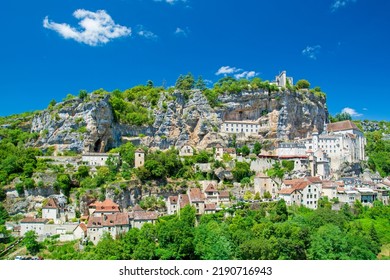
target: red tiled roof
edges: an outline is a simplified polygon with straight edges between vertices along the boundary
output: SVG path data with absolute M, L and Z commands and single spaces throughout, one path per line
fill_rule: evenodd
M 184 208 L 185 206 L 189 204 L 189 196 L 186 194 L 180 194 L 178 198 L 180 203 L 180 208 Z
M 50 220 L 43 218 L 39 218 L 27 217 L 23 219 L 19 222 L 22 223 L 46 223 Z
M 305 181 L 302 179 L 290 179 L 286 180 L 283 180 L 283 183 L 288 186 L 288 185 L 292 185 Z
M 115 203 L 112 200 L 108 199 L 107 199 L 102 202 L 97 201 L 97 202 L 90 204 L 90 208 L 94 208 L 96 209 L 95 212 L 120 212 L 119 205 Z
M 170 204 L 177 204 L 178 200 L 178 196 L 170 196 L 168 197 Z
M 295 190 L 294 188 L 284 188 L 286 189 L 282 189 L 277 192 L 280 194 L 289 194 L 289 195 L 293 193 Z
M 115 226 L 124 225 L 128 225 L 129 223 L 129 217 L 127 213 L 116 213 L 112 214 L 109 214 L 98 217 L 90 217 L 90 218 L 87 225 L 88 228 L 100 227 Z
M 217 191 L 216 187 L 212 184 L 210 183 L 206 189 L 205 188 L 205 192 L 212 192 Z
M 192 202 L 195 201 L 204 201 L 204 195 L 199 188 L 193 188 L 191 189 L 190 189 L 189 193 L 189 197 Z
M 85 232 L 87 231 L 87 225 L 84 224 L 86 223 L 80 223 L 79 225 L 81 229 Z
M 302 190 L 306 188 L 306 187 L 310 185 L 310 182 L 306 181 L 304 181 L 293 185 L 292 188 L 298 190 Z
M 56 200 L 53 198 L 49 198 L 49 199 L 45 206 L 41 207 L 44 209 L 58 209 L 58 206 Z
M 221 191 L 219 195 L 220 198 L 229 198 L 230 197 L 229 192 L 230 191 Z
M 327 126 L 327 130 L 330 132 L 331 131 L 339 131 L 355 129 L 355 130 L 359 130 L 357 126 L 351 121 L 350 120 L 346 120 L 346 121 L 337 122 L 333 123 L 329 123 Z
M 323 181 L 318 177 L 307 177 L 303 178 L 305 179 L 311 183 L 320 183 Z
M 216 205 L 212 203 L 213 204 L 205 204 L 205 211 L 215 211 L 216 209 Z
M 345 188 L 341 187 L 337 187 L 337 191 L 340 192 L 344 192 L 345 190 Z

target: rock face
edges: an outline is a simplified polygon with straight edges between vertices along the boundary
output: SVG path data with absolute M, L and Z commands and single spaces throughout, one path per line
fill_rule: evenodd
M 153 113 L 155 122 L 152 126 L 135 126 L 123 124 L 116 122 L 109 102 L 109 95 L 90 95 L 87 102 L 77 98 L 57 104 L 54 108 L 43 111 L 34 117 L 31 126 L 31 132 L 37 132 L 41 135 L 30 145 L 46 149 L 52 146 L 59 152 L 69 150 L 77 152 L 103 152 L 120 145 L 124 138 L 135 138 L 144 145 L 155 148 L 166 149 L 172 146 L 180 147 L 186 143 L 200 149 L 213 147 L 218 143 L 225 145 L 231 140 L 231 135 L 218 132 L 224 120 L 237 120 L 244 118 L 259 121 L 266 126 L 259 134 L 254 136 L 253 140 L 273 139 L 286 140 L 291 140 L 297 137 L 304 137 L 316 127 L 321 133 L 328 118 L 326 99 L 314 96 L 311 92 L 291 92 L 287 91 L 269 94 L 263 91 L 235 94 L 223 94 L 219 99 L 221 106 L 212 108 L 203 94 L 198 90 L 194 90 L 187 95 L 176 91 L 172 94 L 163 93 Z

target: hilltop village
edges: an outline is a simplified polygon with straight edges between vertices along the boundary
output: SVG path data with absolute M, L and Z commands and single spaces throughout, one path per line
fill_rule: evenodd
M 322 201 L 331 202 L 333 210 L 338 211 L 346 204 L 352 207 L 358 200 L 362 205 L 371 207 L 375 201 L 380 201 L 385 205 L 389 205 L 390 179 L 362 167 L 362 163 L 367 160 L 365 151 L 366 139 L 362 131 L 350 119 L 331 123 L 321 117 L 309 124 L 310 129 L 292 137 L 283 137 L 286 129 L 273 133 L 275 141 L 271 142 L 263 135 L 272 135 L 275 112 L 265 112 L 249 106 L 236 107 L 223 113 L 218 127 L 214 126 L 211 134 L 228 141 L 209 141 L 207 145 L 198 145 L 191 138 L 179 140 L 175 146 L 168 145 L 165 149 L 145 147 L 145 137 L 130 137 L 126 140 L 133 149 L 130 164 L 127 158 L 124 166 L 123 150 L 113 149 L 109 152 L 103 151 L 113 139 L 94 141 L 91 149 L 78 154 L 67 154 L 57 150 L 54 154 L 36 156 L 37 162 L 49 164 L 60 170 L 74 169 L 75 178 L 84 178 L 80 170 L 84 170 L 90 178 L 100 177 L 102 170 L 114 170 L 131 171 L 127 179 L 118 182 L 114 191 L 108 189 L 98 197 L 78 195 L 77 199 L 71 199 L 71 193 L 60 185 L 58 176 L 55 184 L 60 186 L 43 195 L 38 191 L 36 196 L 44 198 L 28 210 L 21 210 L 24 216 L 19 222 L 6 222 L 7 229 L 17 236 L 22 236 L 33 230 L 41 240 L 57 234 L 61 241 L 79 240 L 83 243 L 91 242 L 96 245 L 107 232 L 115 239 L 133 228 L 141 228 L 146 223 L 155 224 L 160 217 L 170 215 L 180 215 L 180 210 L 188 205 L 194 208 L 198 217 L 236 207 L 240 203 L 257 204 L 270 203 L 283 200 L 287 206 L 302 206 L 316 210 Z M 160 181 L 154 178 L 153 171 L 159 171 L 159 165 L 151 168 L 147 158 L 149 153 L 161 154 L 164 150 L 176 154 L 180 164 L 187 166 L 186 172 L 200 175 L 197 179 L 180 180 L 180 187 L 162 190 Z M 34 196 L 34 190 L 26 188 L 19 190 L 11 187 L 6 191 L 7 199 L 15 201 L 22 197 Z M 293 79 L 283 70 L 270 85 L 280 90 L 293 84 Z M 124 199 L 125 191 L 129 184 L 137 185 L 129 194 L 130 199 Z M 40 134 L 40 140 L 52 132 L 48 129 Z M 41 182 L 47 173 L 35 177 L 36 183 Z M 144 202 L 152 199 L 156 203 L 149 206 Z M 164 180 L 165 186 L 174 181 Z M 157 146 L 164 142 L 161 136 Z M 157 140 L 148 140 L 152 144 Z M 39 124 L 40 129 L 45 125 Z

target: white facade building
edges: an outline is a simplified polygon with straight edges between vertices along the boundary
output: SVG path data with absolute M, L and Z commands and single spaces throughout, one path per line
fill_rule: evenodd
M 87 165 L 92 166 L 106 166 L 106 162 L 109 157 L 111 157 L 115 159 L 119 163 L 120 158 L 119 153 L 83 153 L 82 156 L 82 162 Z

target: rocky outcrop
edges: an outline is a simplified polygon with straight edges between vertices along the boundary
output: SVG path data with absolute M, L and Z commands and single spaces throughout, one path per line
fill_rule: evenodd
M 195 90 L 188 93 L 182 93 L 178 91 L 171 93 L 162 93 L 157 106 L 152 111 L 154 118 L 154 123 L 150 126 L 134 126 L 116 122 L 109 101 L 109 95 L 100 95 L 90 94 L 87 101 L 76 98 L 59 104 L 38 114 L 32 119 L 31 132 L 37 132 L 41 135 L 30 145 L 46 149 L 53 147 L 59 152 L 69 150 L 77 152 L 103 152 L 120 145 L 123 139 L 137 138 L 140 143 L 147 146 L 162 149 L 167 149 L 172 146 L 179 147 L 187 143 L 199 149 L 213 147 L 219 143 L 225 145 L 231 140 L 231 135 L 225 134 L 219 131 L 224 120 L 259 119 L 264 126 L 259 135 L 255 135 L 252 140 L 276 139 L 281 140 L 291 140 L 297 137 L 304 137 L 316 127 L 321 132 L 328 117 L 325 99 L 316 96 L 308 91 L 294 92 L 285 91 L 271 94 L 263 91 L 253 92 L 243 92 L 239 94 L 226 94 L 219 97 L 220 106 L 212 108 L 201 91 Z

